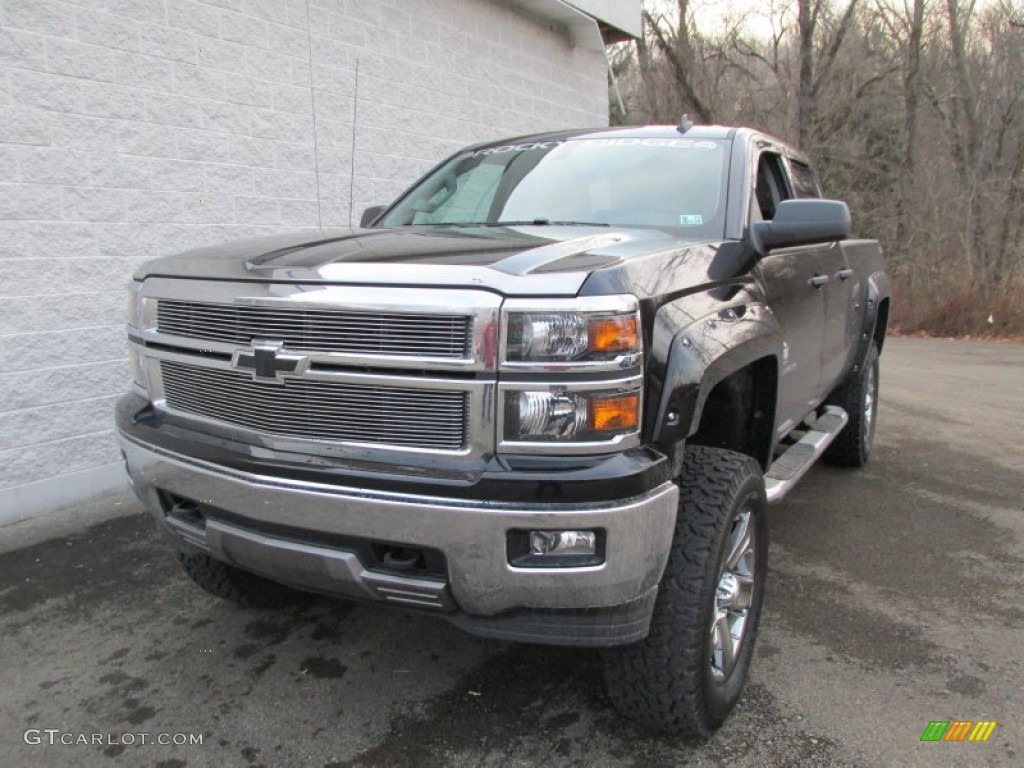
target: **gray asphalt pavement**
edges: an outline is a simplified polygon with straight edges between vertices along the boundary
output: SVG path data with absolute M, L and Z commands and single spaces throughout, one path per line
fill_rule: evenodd
M 862 472 L 816 467 L 784 503 L 772 509 L 770 575 L 763 625 L 750 682 L 739 709 L 708 744 L 657 735 L 619 719 L 602 692 L 599 658 L 595 652 L 487 642 L 466 636 L 445 622 L 409 613 L 343 605 L 316 598 L 279 612 L 248 612 L 217 601 L 190 584 L 142 514 L 109 517 L 138 507 L 126 497 L 83 510 L 62 529 L 28 525 L 0 530 L 0 607 L 0 765 L 21 766 L 455 766 L 1015 766 L 1024 764 L 1024 490 L 1024 346 L 890 338 L 883 354 L 880 422 L 873 462 Z M 921 743 L 920 736 L 931 720 L 993 720 L 999 723 L 986 743 Z M 143 733 L 150 742 L 165 734 L 202 735 L 202 745 L 140 744 Z M 64 531 L 78 520 L 109 518 L 75 534 Z M 135 744 L 107 743 L 121 733 L 131 734 Z M 96 735 L 105 743 L 60 744 Z

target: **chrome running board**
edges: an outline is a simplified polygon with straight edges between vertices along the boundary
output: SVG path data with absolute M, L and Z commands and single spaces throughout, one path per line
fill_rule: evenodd
M 783 499 L 823 453 L 848 422 L 848 414 L 839 406 L 825 406 L 822 414 L 801 438 L 775 460 L 764 477 L 766 494 L 768 503 L 773 504 Z

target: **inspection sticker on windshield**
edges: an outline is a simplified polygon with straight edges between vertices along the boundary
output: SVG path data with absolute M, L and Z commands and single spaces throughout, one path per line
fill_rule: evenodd
M 680 225 L 685 227 L 700 226 L 703 224 L 703 218 L 701 214 L 680 214 L 679 219 Z

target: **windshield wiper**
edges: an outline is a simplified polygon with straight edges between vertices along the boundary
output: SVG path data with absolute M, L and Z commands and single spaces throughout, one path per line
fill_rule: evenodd
M 544 218 L 538 218 L 530 220 L 518 220 L 487 222 L 425 222 L 414 226 L 463 227 L 499 227 L 522 226 L 584 226 L 607 227 L 612 226 L 605 222 L 596 222 L 561 220 L 552 220 Z
M 611 226 L 607 223 L 603 222 L 596 222 L 565 220 L 552 220 L 545 218 L 536 218 L 531 220 L 513 221 L 501 221 L 485 224 L 488 226 L 595 226 L 606 227 Z

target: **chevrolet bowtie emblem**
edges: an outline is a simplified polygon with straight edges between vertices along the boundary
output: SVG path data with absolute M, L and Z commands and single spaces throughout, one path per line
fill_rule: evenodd
M 285 375 L 301 375 L 309 366 L 309 356 L 288 354 L 281 351 L 282 344 L 278 342 L 255 343 L 250 350 L 237 350 L 232 357 L 232 366 L 239 369 L 251 371 L 253 380 L 258 381 L 283 383 Z

